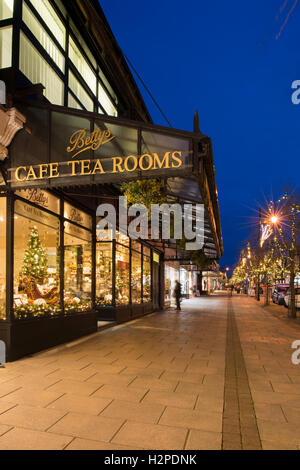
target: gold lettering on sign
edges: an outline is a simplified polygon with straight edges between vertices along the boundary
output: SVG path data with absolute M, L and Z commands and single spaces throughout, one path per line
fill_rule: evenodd
M 62 177 L 87 176 L 101 174 L 115 174 L 130 173 L 136 171 L 141 171 L 145 172 L 159 170 L 176 169 L 180 168 L 185 164 L 182 155 L 182 151 L 174 151 L 172 152 L 166 152 L 164 156 L 160 156 L 156 153 L 150 154 L 144 154 L 138 157 L 134 155 L 130 155 L 126 157 L 115 157 L 93 160 L 71 160 L 67 162 L 41 164 L 32 166 L 21 166 L 10 171 L 14 170 L 14 180 L 20 182 L 25 183 L 28 181 L 50 179 Z M 60 174 L 60 166 L 66 164 L 71 168 L 69 174 Z M 105 171 L 104 169 L 102 163 L 105 162 Z
M 72 153 L 70 152 L 76 151 L 76 153 L 71 157 L 74 158 L 81 153 L 89 149 L 95 151 L 99 149 L 103 145 L 109 142 L 115 138 L 112 134 L 110 129 L 104 130 L 99 129 L 95 130 L 88 135 L 86 129 L 81 129 L 74 132 L 70 138 L 70 144 L 67 148 L 67 152 Z

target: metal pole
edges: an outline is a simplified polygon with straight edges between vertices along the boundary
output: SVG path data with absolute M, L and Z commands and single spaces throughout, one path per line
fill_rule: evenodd
M 261 208 L 259 208 L 259 221 L 258 240 L 258 270 L 257 289 L 257 301 L 260 301 L 260 274 L 259 269 L 261 258 L 261 217 Z

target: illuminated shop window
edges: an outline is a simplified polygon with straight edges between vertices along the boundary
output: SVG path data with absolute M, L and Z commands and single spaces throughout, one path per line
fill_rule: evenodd
M 129 285 L 129 274 L 130 270 L 129 259 L 129 248 L 118 244 L 116 244 L 116 277 L 115 281 L 116 299 L 116 305 L 128 305 L 130 300 Z
M 75 67 L 89 87 L 95 96 L 97 87 L 97 82 L 95 74 L 87 62 L 71 37 L 70 36 L 69 49 L 69 56 Z
M 20 69 L 29 80 L 34 84 L 41 83 L 45 86 L 44 95 L 52 104 L 63 105 L 63 97 L 64 87 L 63 82 L 53 70 L 49 64 L 45 61 L 25 35 L 21 31 L 20 42 Z
M 150 302 L 151 298 L 151 261 L 149 256 L 144 255 L 143 258 L 143 301 L 146 302 Z M 148 253 L 149 249 L 144 247 L 144 252 Z
M 129 246 L 129 237 L 121 232 L 120 231 L 116 231 L 116 239 L 117 243 L 124 244 L 122 245 Z
M 0 29 L 0 68 L 2 69 L 11 67 L 12 63 L 12 28 L 13 27 L 9 26 L 8 27 L 4 27 Z
M 33 34 L 62 72 L 64 72 L 64 67 L 65 63 L 64 58 L 58 48 L 42 26 L 31 11 L 23 1 L 23 20 Z
M 112 241 L 113 237 L 113 230 L 111 229 L 105 228 L 104 230 L 99 228 L 98 223 L 100 219 L 100 218 L 97 217 L 96 222 L 97 223 L 96 228 L 96 233 L 97 241 Z
M 69 75 L 69 86 L 75 95 L 88 111 L 93 111 L 94 109 L 93 101 L 80 83 L 76 78 L 72 72 L 70 70 Z
M 30 0 L 31 3 L 52 32 L 63 49 L 65 47 L 65 43 L 66 33 L 65 28 L 55 11 L 50 4 L 48 0 Z M 24 6 L 24 1 L 23 4 Z
M 69 18 L 69 21 L 70 29 L 73 35 L 76 39 L 79 44 L 91 63 L 94 68 L 97 68 L 97 63 L 94 56 L 77 28 L 71 18 Z
M 135 240 L 131 239 L 131 245 L 132 249 L 139 252 L 140 254 L 142 246 L 141 243 Z
M 115 93 L 110 84 L 101 70 L 99 71 L 99 75 L 102 81 L 109 92 L 115 104 L 118 104 L 118 101 L 116 93 Z
M 3 20 L 8 19 L 13 17 L 14 1 L 15 0 L 1 0 L 0 3 L 0 20 Z
M 64 247 L 64 260 L 65 264 L 64 271 L 64 281 L 65 285 L 64 296 L 64 305 L 66 313 L 79 312 L 90 310 L 91 308 L 92 274 L 92 238 L 90 232 L 69 222 L 65 222 Z
M 112 243 L 108 242 L 104 243 L 97 243 L 96 250 L 96 305 L 101 306 L 112 305 L 113 300 L 112 295 Z
M 6 198 L 1 197 L 0 200 L 0 320 L 4 320 L 6 317 Z
M 142 280 L 142 276 L 141 271 L 142 273 L 141 260 L 141 254 L 133 250 L 132 251 L 132 259 L 131 263 L 132 268 L 131 275 L 131 287 L 132 299 L 132 303 L 141 303 L 141 294 Z
M 98 99 L 101 105 L 104 109 L 108 115 L 115 116 L 115 118 L 118 114 L 117 109 L 112 102 L 108 96 L 105 90 L 100 82 L 99 81 L 98 88 Z M 100 107 L 99 109 L 99 113 L 103 113 L 103 112 Z
M 159 263 L 160 259 L 159 254 L 155 252 L 153 252 L 153 262 L 158 263 Z
M 68 107 L 76 109 L 82 110 L 83 108 L 74 98 L 71 94 L 72 93 L 68 93 Z
M 57 315 L 60 311 L 59 294 L 59 218 L 23 202 L 15 201 L 14 232 L 14 314 L 16 319 L 22 319 Z

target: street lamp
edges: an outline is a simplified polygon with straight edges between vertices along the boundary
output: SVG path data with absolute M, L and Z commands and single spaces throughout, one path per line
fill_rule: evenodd
M 276 225 L 279 221 L 279 217 L 275 215 L 273 215 L 272 217 L 271 215 L 270 222 L 274 225 Z

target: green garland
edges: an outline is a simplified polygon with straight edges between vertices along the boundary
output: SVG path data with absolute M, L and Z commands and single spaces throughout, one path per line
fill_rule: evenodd
M 65 312 L 68 313 L 83 312 L 88 310 L 91 309 L 91 301 L 89 300 L 80 300 L 80 302 L 77 302 L 73 300 L 69 300 L 71 301 L 65 301 Z
M 34 318 L 45 317 L 49 317 L 54 316 L 59 314 L 60 310 L 59 305 L 33 305 L 27 304 L 21 306 L 15 307 L 14 312 L 15 318 L 19 320 Z

